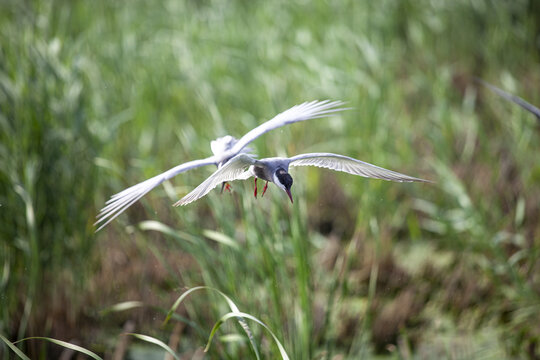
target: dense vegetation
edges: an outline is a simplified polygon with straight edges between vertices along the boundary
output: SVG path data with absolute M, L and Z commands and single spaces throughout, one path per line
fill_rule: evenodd
M 540 123 L 535 117 L 474 83 L 476 76 L 540 105 L 540 8 L 535 1 L 218 1 L 32 1 L 4 0 L 0 4 L 0 334 L 13 341 L 29 336 L 47 336 L 78 344 L 107 358 L 120 349 L 126 330 L 150 335 L 170 345 L 184 358 L 201 351 L 215 322 L 230 310 L 224 298 L 214 291 L 196 291 L 183 301 L 172 320 L 162 327 L 166 312 L 186 289 L 202 285 L 218 289 L 232 299 L 241 311 L 259 319 L 273 331 L 292 359 L 352 359 L 380 356 L 399 358 L 540 357 Z M 209 141 L 225 134 L 240 135 L 281 111 L 310 99 L 346 100 L 352 110 L 335 117 L 298 124 L 269 133 L 253 144 L 261 157 L 320 151 L 341 153 L 413 176 L 432 179 L 436 185 L 388 183 L 317 169 L 293 169 L 295 205 L 273 186 L 263 198 L 253 199 L 251 182 L 235 182 L 231 194 L 215 192 L 188 207 L 174 208 L 170 205 L 213 171 L 205 168 L 181 175 L 153 191 L 105 229 L 94 235 L 94 216 L 110 195 L 185 161 L 210 155 Z M 234 359 L 256 356 L 240 325 L 229 320 L 218 331 L 207 357 Z M 37 339 L 16 343 L 29 357 L 55 358 L 64 348 Z M 281 357 L 267 330 L 248 320 L 262 358 Z M 131 338 L 129 358 L 162 357 L 162 349 Z M 0 357 L 11 358 L 12 351 L 1 342 Z

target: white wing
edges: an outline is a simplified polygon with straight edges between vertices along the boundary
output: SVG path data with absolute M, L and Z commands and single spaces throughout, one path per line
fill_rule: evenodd
M 114 195 L 106 202 L 106 205 L 97 216 L 97 220 L 94 225 L 102 224 L 96 231 L 96 232 L 104 227 L 134 203 L 154 188 L 166 180 L 186 171 L 199 167 L 207 165 L 215 164 L 215 160 L 213 156 L 205 159 L 191 161 L 172 168 L 167 171 L 133 186 L 130 187 Z
M 409 176 L 367 163 L 356 159 L 341 155 L 329 153 L 309 153 L 299 155 L 289 158 L 289 166 L 314 166 L 323 168 L 327 168 L 332 170 L 345 172 L 351 174 L 371 178 L 402 182 L 411 182 L 415 181 L 426 182 L 431 182 L 429 181 Z
M 277 115 L 272 119 L 251 130 L 238 140 L 232 149 L 232 152 L 236 154 L 240 152 L 244 147 L 257 138 L 267 132 L 282 126 L 296 122 L 325 117 L 333 113 L 350 109 L 348 108 L 337 108 L 345 104 L 340 101 L 333 101 L 327 100 L 321 101 L 317 101 L 305 102 L 295 106 Z
M 220 168 L 196 188 L 174 204 L 174 206 L 185 205 L 195 201 L 209 193 L 213 189 L 224 182 L 229 182 L 240 179 L 244 180 L 250 177 L 252 175 L 245 169 L 259 161 L 245 154 L 239 154 Z

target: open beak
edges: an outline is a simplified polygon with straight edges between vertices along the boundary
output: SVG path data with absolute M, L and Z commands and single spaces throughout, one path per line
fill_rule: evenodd
M 293 202 L 294 204 L 293 199 L 291 193 L 289 189 L 287 189 L 285 190 L 292 204 Z

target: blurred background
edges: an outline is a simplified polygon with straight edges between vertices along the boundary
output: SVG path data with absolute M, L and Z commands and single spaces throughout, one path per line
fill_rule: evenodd
M 171 346 L 182 358 L 235 359 L 256 357 L 241 327 L 231 319 L 219 329 L 207 354 L 202 352 L 214 323 L 231 309 L 215 290 L 193 292 L 178 308 L 175 317 L 164 326 L 165 314 L 186 289 L 206 285 L 227 294 L 240 310 L 265 322 L 292 359 L 416 358 L 421 359 L 540 358 L 540 122 L 535 117 L 474 82 L 476 76 L 540 106 L 540 7 L 538 1 L 437 1 L 234 1 L 208 0 L 124 1 L 4 0 L 0 2 L 0 333 L 12 342 L 31 336 L 45 336 L 75 343 L 106 358 L 163 359 L 162 348 L 121 334 L 127 331 L 149 335 Z M 333 117 L 295 124 L 266 134 L 252 145 L 262 158 L 318 151 L 341 153 L 403 173 L 436 181 L 434 185 L 390 183 L 313 168 L 293 168 L 295 205 L 272 185 L 264 198 L 254 199 L 252 181 L 232 183 L 232 194 L 215 192 L 188 207 L 175 208 L 170 205 L 204 180 L 214 169 L 202 168 L 180 175 L 154 190 L 96 235 L 93 220 L 109 196 L 178 164 L 210 155 L 209 141 L 227 133 L 237 137 L 293 105 L 316 99 L 344 100 L 354 109 Z M 77 358 L 63 347 L 39 339 L 15 344 L 31 358 Z M 268 330 L 248 319 L 261 358 L 282 358 Z M 2 341 L 0 356 L 6 359 L 16 356 Z

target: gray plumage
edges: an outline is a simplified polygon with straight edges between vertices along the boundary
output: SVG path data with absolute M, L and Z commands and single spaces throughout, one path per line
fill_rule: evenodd
M 314 166 L 343 172 L 368 178 L 373 178 L 391 181 L 404 182 L 430 182 L 430 181 L 406 175 L 346 156 L 332 153 L 310 153 L 293 156 L 289 158 L 268 158 L 258 160 L 246 154 L 239 154 L 215 172 L 195 189 L 177 202 L 174 206 L 186 205 L 203 197 L 222 182 L 230 182 L 236 180 L 245 180 L 251 177 L 259 178 L 266 181 L 273 182 L 291 197 L 289 190 L 292 183 L 292 177 L 290 184 L 284 183 L 283 178 L 279 173 L 282 169 L 288 174 L 289 166 Z

